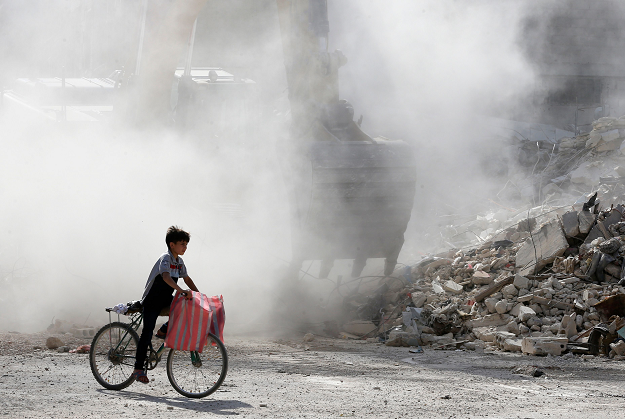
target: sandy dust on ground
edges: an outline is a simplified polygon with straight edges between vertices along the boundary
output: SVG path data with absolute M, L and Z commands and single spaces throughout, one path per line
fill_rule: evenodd
M 30 334 L 0 333 L 0 418 L 188 418 L 236 415 L 244 417 L 313 418 L 349 417 L 366 418 L 432 417 L 457 418 L 487 417 L 506 418 L 573 417 L 616 418 L 625 410 L 625 362 L 600 358 L 586 359 L 571 355 L 560 357 L 533 357 L 500 352 L 484 353 L 424 349 L 425 353 L 411 353 L 409 348 L 391 348 L 380 344 L 316 337 L 313 342 L 304 343 L 301 336 L 283 339 L 231 337 L 226 339 L 230 364 L 227 378 L 219 390 L 207 398 L 194 400 L 179 395 L 169 384 L 163 361 L 150 374 L 150 385 L 135 383 L 121 392 L 103 389 L 92 376 L 87 354 L 60 353 L 45 348 L 46 333 Z M 539 378 L 513 373 L 513 368 L 528 365 L 540 367 L 545 374 Z M 70 346 L 89 343 L 89 339 L 58 335 Z

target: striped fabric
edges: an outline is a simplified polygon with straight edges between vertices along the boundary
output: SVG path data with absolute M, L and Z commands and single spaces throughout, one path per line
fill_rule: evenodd
M 197 351 L 201 352 L 206 344 L 209 331 L 221 337 L 225 320 L 225 313 L 223 307 L 223 301 L 222 297 L 209 297 L 198 292 L 192 292 L 192 299 L 186 300 L 180 293 L 176 293 L 170 307 L 170 317 L 167 335 L 165 341 L 165 346 L 176 350 L 193 351 Z

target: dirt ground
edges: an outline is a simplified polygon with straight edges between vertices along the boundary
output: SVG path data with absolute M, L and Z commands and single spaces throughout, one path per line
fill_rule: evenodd
M 378 344 L 316 337 L 312 342 L 304 343 L 300 336 L 278 340 L 265 339 L 227 338 L 230 366 L 226 380 L 218 391 L 205 399 L 191 400 L 180 395 L 169 385 L 163 361 L 150 375 L 152 381 L 147 385 L 135 383 L 123 391 L 107 391 L 97 383 L 91 374 L 87 354 L 60 353 L 45 348 L 46 333 L 33 334 L 0 333 L 0 418 L 188 418 L 236 415 L 244 417 L 315 418 L 347 417 L 368 418 L 430 417 L 441 418 L 490 417 L 501 418 L 578 417 L 609 418 L 620 417 L 625 408 L 625 362 L 599 358 L 586 359 L 571 354 L 560 357 L 534 357 L 498 352 L 441 351 L 425 348 L 424 353 L 411 353 L 409 348 L 392 348 Z M 545 374 L 538 378 L 512 372 L 518 366 L 538 366 Z M 58 334 L 70 347 L 90 342 Z

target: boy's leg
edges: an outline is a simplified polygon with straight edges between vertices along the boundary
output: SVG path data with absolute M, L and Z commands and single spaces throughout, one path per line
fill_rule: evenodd
M 160 327 L 156 335 L 159 339 L 160 338 L 164 339 L 166 336 L 168 328 L 168 321 L 167 321 Z
M 143 330 L 137 346 L 135 369 L 138 370 L 144 370 L 145 362 L 147 355 L 147 350 L 152 337 L 156 322 L 160 312 L 160 310 L 144 310 L 143 317 Z

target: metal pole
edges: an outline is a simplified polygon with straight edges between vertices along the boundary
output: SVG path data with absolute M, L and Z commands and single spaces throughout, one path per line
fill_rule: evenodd
M 184 72 L 184 76 L 190 76 L 191 68 L 192 57 L 193 53 L 194 43 L 196 32 L 197 22 L 197 18 L 196 18 L 194 23 L 188 45 L 188 51 L 185 64 Z

